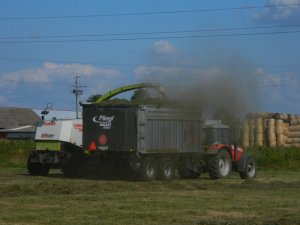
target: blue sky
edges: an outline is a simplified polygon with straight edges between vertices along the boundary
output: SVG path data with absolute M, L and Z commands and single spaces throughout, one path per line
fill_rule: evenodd
M 247 111 L 257 111 L 282 112 L 300 114 L 300 62 L 300 0 L 264 0 L 238 1 L 230 0 L 224 1 L 172 0 L 122 0 L 101 1 L 49 0 L 0 0 L 0 107 L 20 107 L 43 108 L 50 102 L 56 109 L 75 109 L 75 99 L 71 92 L 75 76 L 80 76 L 80 81 L 83 86 L 84 95 L 80 96 L 80 100 L 84 101 L 91 95 L 105 92 L 113 88 L 128 84 L 148 81 L 162 83 L 171 98 L 191 99 L 205 102 L 205 106 L 224 104 L 231 108 L 240 107 Z

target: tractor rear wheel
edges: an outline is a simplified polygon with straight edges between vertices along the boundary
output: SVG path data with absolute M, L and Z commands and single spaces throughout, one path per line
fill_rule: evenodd
M 257 168 L 255 160 L 251 157 L 249 157 L 246 162 L 245 165 L 244 171 L 239 172 L 241 178 L 244 179 L 248 179 L 255 178 L 256 174 L 256 166 Z
M 209 175 L 211 179 L 221 179 L 229 177 L 232 169 L 232 162 L 230 154 L 225 149 L 221 149 L 214 155 L 209 157 L 208 162 L 208 169 Z

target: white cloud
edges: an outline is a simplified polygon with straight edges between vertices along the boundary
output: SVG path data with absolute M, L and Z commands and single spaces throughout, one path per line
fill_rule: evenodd
M 295 18 L 300 18 L 300 5 L 296 4 L 300 4 L 300 0 L 268 0 L 266 4 L 267 5 L 279 5 L 276 7 L 268 7 L 258 11 L 254 12 L 252 16 L 255 20 L 265 22 L 282 22 L 280 23 L 289 22 L 295 22 Z
M 47 62 L 43 64 L 43 69 L 47 74 L 52 75 L 59 75 L 63 76 L 66 75 L 77 74 L 83 76 L 88 76 L 97 74 L 98 75 L 110 76 L 114 76 L 119 74 L 119 71 L 114 69 L 105 69 L 100 67 L 96 67 L 92 65 L 78 64 L 60 64 L 48 62 Z
M 113 77 L 119 75 L 120 73 L 118 70 L 109 68 L 108 69 L 94 66 L 93 65 L 75 64 L 60 64 L 56 63 L 46 62 L 39 68 L 35 68 L 10 72 L 2 74 L 0 79 L 3 81 L 22 82 L 36 82 L 45 83 L 65 77 L 70 77 L 78 75 L 85 77 L 92 76 L 96 76 L 96 75 L 105 77 L 105 78 L 109 77 Z
M 177 66 L 179 67 L 172 66 L 174 67 L 164 66 L 158 66 L 142 65 L 137 67 L 134 71 L 135 76 L 139 79 L 144 79 L 148 80 L 160 78 L 160 80 L 168 79 L 172 78 L 177 80 L 180 79 L 186 79 L 197 78 L 206 79 L 221 75 L 219 70 L 220 69 L 216 67 L 204 68 L 195 68 L 183 67 Z
M 156 41 L 153 45 L 153 49 L 152 47 L 154 53 L 158 55 L 167 55 L 174 54 L 178 53 L 178 49 L 173 45 L 169 42 L 165 40 L 158 40 L 160 41 Z
M 134 71 L 134 72 L 138 79 L 139 78 L 143 78 L 149 76 L 155 76 L 160 75 L 158 76 L 164 75 L 173 74 L 173 75 L 181 73 L 184 71 L 182 68 L 178 67 L 157 66 L 156 66 L 140 65 L 142 66 L 138 66 Z

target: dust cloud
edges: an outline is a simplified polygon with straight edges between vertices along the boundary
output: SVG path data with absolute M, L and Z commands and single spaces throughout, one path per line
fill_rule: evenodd
M 152 66 L 144 66 L 142 77 L 144 82 L 156 82 L 162 85 L 165 90 L 169 100 L 174 101 L 181 105 L 197 107 L 201 109 L 206 118 L 213 119 L 214 115 L 221 111 L 236 117 L 241 118 L 245 116 L 248 112 L 259 111 L 260 105 L 260 92 L 257 75 L 254 68 L 247 62 L 240 57 L 230 58 L 230 62 L 224 61 L 218 64 L 205 66 L 205 65 L 194 66 L 185 65 L 180 67 L 180 62 L 175 66 L 162 65 L 154 67 Z

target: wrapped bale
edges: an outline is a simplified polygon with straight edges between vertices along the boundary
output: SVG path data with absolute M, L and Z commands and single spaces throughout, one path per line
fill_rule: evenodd
M 288 137 L 287 139 L 286 137 L 286 144 L 291 145 L 293 144 L 293 138 Z
M 298 123 L 297 119 L 291 119 L 290 124 L 293 125 L 297 125 Z
M 250 139 L 249 137 L 250 133 L 249 128 L 249 124 L 247 119 L 246 118 L 243 122 L 243 132 L 242 141 L 243 147 L 250 147 Z
M 275 119 L 270 118 L 269 120 L 268 118 L 267 125 L 267 129 L 268 143 L 269 147 L 276 147 L 276 140 L 275 123 Z
M 300 144 L 300 138 L 298 136 L 297 138 L 293 138 L 293 144 Z
M 285 145 L 286 137 L 284 134 L 284 123 L 282 119 L 276 119 L 275 121 L 275 125 L 276 141 L 276 145 L 282 147 Z
M 278 113 L 277 115 L 276 113 L 276 118 L 279 119 L 283 120 L 284 121 L 288 121 L 289 118 L 288 114 L 282 113 Z
M 249 141 L 250 147 L 254 146 L 255 140 L 255 126 L 254 119 L 249 119 Z
M 259 146 L 263 146 L 264 140 L 264 134 L 263 130 L 264 130 L 263 122 L 263 118 L 261 117 L 257 117 L 255 120 L 255 145 Z

